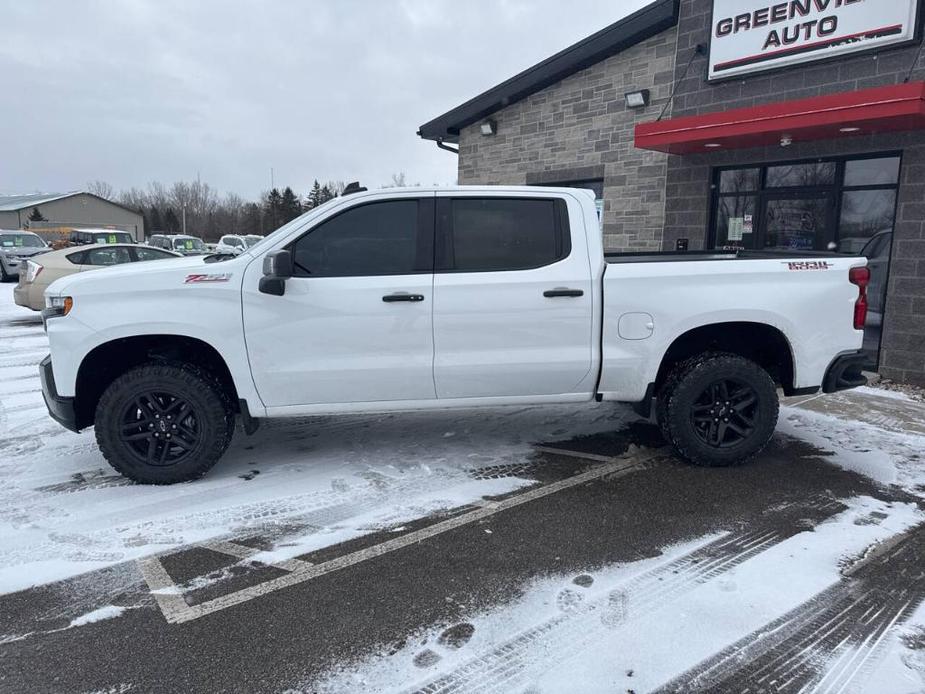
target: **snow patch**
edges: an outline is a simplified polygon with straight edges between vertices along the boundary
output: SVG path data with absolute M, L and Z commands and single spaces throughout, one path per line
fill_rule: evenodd
M 122 606 L 108 605 L 97 609 L 76 618 L 71 621 L 69 627 L 77 627 L 101 621 L 115 618 L 120 616 L 125 612 L 127 608 Z

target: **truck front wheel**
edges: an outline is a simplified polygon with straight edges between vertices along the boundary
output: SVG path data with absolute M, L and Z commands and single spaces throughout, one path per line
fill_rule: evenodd
M 758 364 L 737 355 L 721 353 L 706 353 L 678 364 L 671 372 L 659 397 L 658 410 L 661 428 L 678 454 L 687 461 L 701 466 L 726 466 L 742 464 L 755 456 L 767 445 L 777 424 L 779 405 L 776 387 L 768 373 Z
M 191 480 L 202 476 L 217 462 L 229 445 L 234 431 L 234 411 L 219 382 L 206 372 L 191 365 L 157 363 L 134 368 L 114 380 L 100 398 L 95 415 L 95 434 L 100 450 L 111 466 L 124 475 L 138 482 L 148 484 L 168 484 Z

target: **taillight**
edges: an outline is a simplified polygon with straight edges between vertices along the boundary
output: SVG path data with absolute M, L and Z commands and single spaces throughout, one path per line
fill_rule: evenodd
M 867 319 L 868 304 L 867 289 L 870 281 L 870 270 L 866 267 L 856 267 L 849 270 L 849 281 L 857 286 L 859 290 L 859 294 L 854 307 L 854 328 L 857 330 L 863 330 Z
M 24 284 L 33 283 L 44 267 L 32 261 L 27 261 L 24 276 Z

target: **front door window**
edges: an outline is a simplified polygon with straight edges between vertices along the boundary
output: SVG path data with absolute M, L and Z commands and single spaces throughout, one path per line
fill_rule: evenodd
M 767 249 L 775 249 L 797 251 L 825 251 L 833 237 L 831 220 L 834 208 L 830 195 L 818 196 L 789 195 L 782 197 L 773 197 L 766 200 L 762 248 Z

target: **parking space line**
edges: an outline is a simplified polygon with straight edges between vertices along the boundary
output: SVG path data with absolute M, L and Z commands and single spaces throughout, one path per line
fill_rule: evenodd
M 188 605 L 179 593 L 171 594 L 167 587 L 176 588 L 157 558 L 151 557 L 141 562 L 142 572 L 154 593 L 168 623 L 183 623 L 325 575 L 373 559 L 489 517 L 495 514 L 585 483 L 605 477 L 623 476 L 639 469 L 660 455 L 657 450 L 629 458 L 615 458 L 555 449 L 539 449 L 547 453 L 607 461 L 606 463 L 563 480 L 539 486 L 523 493 L 514 495 L 390 540 L 315 565 L 303 562 L 288 574 L 193 606 Z M 214 546 L 224 546 L 227 554 L 242 552 L 241 545 L 209 543 Z M 283 564 L 272 564 L 281 568 Z
M 183 618 L 189 607 L 179 590 L 157 557 L 153 556 L 138 561 L 139 568 L 149 587 L 150 591 L 168 622 L 184 621 Z
M 228 541 L 212 541 L 214 542 L 201 543 L 199 546 L 209 550 L 235 557 L 239 559 L 246 560 L 260 553 L 261 550 L 251 547 Z M 297 559 L 288 559 L 267 564 L 290 572 L 300 571 L 314 565 L 310 562 Z

